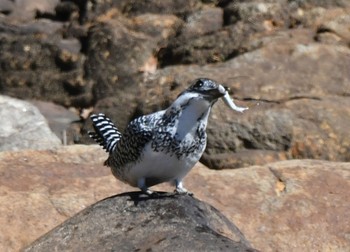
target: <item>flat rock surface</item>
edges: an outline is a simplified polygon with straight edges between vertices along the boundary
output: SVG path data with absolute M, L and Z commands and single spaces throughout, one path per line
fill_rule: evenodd
M 105 199 L 85 209 L 39 239 L 23 251 L 47 251 L 51 250 L 66 251 L 109 251 L 113 250 L 124 251 L 185 251 L 189 249 L 196 251 L 212 251 L 216 250 L 237 251 L 253 251 L 248 243 L 240 232 L 230 221 L 214 208 L 188 195 L 161 194 L 155 198 L 151 198 L 139 192 L 121 194 Z
M 185 180 L 185 187 L 194 193 L 195 197 L 209 203 L 222 212 L 231 222 L 235 223 L 254 248 L 264 251 L 346 251 L 350 243 L 349 237 L 350 203 L 349 193 L 350 187 L 350 163 L 309 160 L 292 160 L 274 163 L 264 166 L 252 166 L 248 168 L 216 171 L 199 164 L 193 169 Z M 2 203 L 0 207 L 0 226 L 4 227 L 0 233 L 0 251 L 15 251 L 29 244 L 62 222 L 90 205 L 109 196 L 136 190 L 114 179 L 108 168 L 101 166 L 107 155 L 97 146 L 85 146 L 77 145 L 65 147 L 52 151 L 38 151 L 4 152 L 0 153 L 0 198 Z M 166 185 L 154 187 L 158 190 L 172 192 L 174 188 Z

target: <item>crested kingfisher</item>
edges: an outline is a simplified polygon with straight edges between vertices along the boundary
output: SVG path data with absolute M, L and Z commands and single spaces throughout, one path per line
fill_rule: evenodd
M 105 165 L 110 167 L 113 174 L 116 178 L 134 187 L 138 187 L 145 193 L 150 195 L 154 192 L 149 187 L 165 182 L 170 182 L 176 186 L 175 192 L 182 194 L 190 194 L 183 185 L 183 179 L 200 159 L 206 147 L 207 136 L 206 129 L 210 112 L 213 105 L 220 97 L 232 109 L 241 112 L 249 108 L 236 106 L 228 93 L 228 89 L 212 80 L 205 78 L 199 78 L 194 81 L 191 86 L 178 95 L 175 101 L 167 109 L 139 117 L 130 122 L 123 135 L 117 128 L 111 120 L 102 113 L 90 115 L 95 132 L 89 132 L 89 136 L 102 146 L 109 154 L 109 158 L 105 161 Z

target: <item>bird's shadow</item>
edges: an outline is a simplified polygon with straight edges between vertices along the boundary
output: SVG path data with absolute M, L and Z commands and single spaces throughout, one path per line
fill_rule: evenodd
M 109 197 L 106 199 L 110 198 L 119 197 L 123 197 L 127 196 L 131 198 L 127 200 L 129 201 L 133 201 L 135 206 L 138 206 L 139 203 L 142 202 L 150 200 L 161 200 L 165 199 L 174 198 L 181 196 L 181 194 L 175 193 L 166 192 L 160 191 L 154 192 L 153 194 L 149 195 L 141 191 L 134 191 L 130 192 L 127 192 Z

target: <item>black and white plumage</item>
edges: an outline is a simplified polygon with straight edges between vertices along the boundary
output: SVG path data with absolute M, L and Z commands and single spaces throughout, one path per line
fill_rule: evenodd
M 111 121 L 104 114 L 92 115 L 91 118 L 96 132 L 89 132 L 90 136 L 105 149 L 110 153 L 104 164 L 110 167 L 114 176 L 120 180 L 140 189 L 149 195 L 153 192 L 148 187 L 165 182 L 171 182 L 175 184 L 177 193 L 188 193 L 182 184 L 182 180 L 201 157 L 206 147 L 206 130 L 209 114 L 213 105 L 222 96 L 226 102 L 232 108 L 241 112 L 246 108 L 237 107 L 229 97 L 226 89 L 222 86 L 209 79 L 202 78 L 194 81 L 192 85 L 178 96 L 174 102 L 167 109 L 137 118 L 129 123 L 123 135 L 119 131 Z

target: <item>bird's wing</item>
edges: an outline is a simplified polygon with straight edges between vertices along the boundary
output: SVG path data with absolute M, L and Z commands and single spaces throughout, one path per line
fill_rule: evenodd
M 128 163 L 139 159 L 144 148 L 152 139 L 154 134 L 154 129 L 157 123 L 164 113 L 164 111 L 160 111 L 155 113 L 139 117 L 130 122 L 123 135 L 117 145 L 116 150 L 113 154 L 114 158 L 117 162 L 117 166 L 123 166 Z
M 163 110 L 164 111 L 160 111 L 150 114 L 139 117 L 130 122 L 126 130 L 126 134 L 131 134 L 136 137 L 148 136 L 152 137 L 154 129 L 156 128 L 157 124 L 162 117 L 165 111 Z
M 124 133 L 124 135 L 121 139 L 119 148 L 119 152 L 122 152 L 126 150 L 134 152 L 135 153 L 128 153 L 136 157 L 141 153 L 146 144 L 150 142 L 154 135 L 156 127 L 157 129 L 157 124 L 162 117 L 165 111 L 159 111 L 152 114 L 142 116 L 137 118 L 130 122 Z

